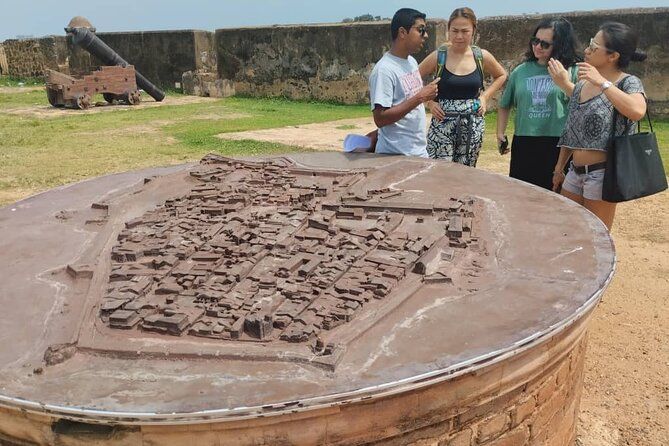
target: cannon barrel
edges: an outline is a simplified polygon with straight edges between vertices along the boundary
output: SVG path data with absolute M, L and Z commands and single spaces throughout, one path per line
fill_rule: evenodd
M 66 28 L 66 31 L 73 35 L 73 43 L 80 46 L 91 54 L 101 60 L 104 64 L 111 65 L 117 65 L 125 67 L 130 64 L 122 58 L 98 37 L 88 29 L 83 27 L 76 27 L 74 28 Z M 165 93 L 148 80 L 142 74 L 135 70 L 137 85 L 158 102 L 162 101 L 165 97 Z

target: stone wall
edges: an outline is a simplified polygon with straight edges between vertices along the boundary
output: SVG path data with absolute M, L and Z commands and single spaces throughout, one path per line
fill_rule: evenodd
M 218 59 L 218 74 L 221 79 L 229 81 L 236 93 L 253 96 L 283 96 L 296 99 L 316 99 L 350 103 L 363 103 L 368 100 L 367 79 L 374 64 L 390 46 L 389 22 L 368 23 L 272 27 L 216 30 L 216 40 Z M 640 33 L 639 47 L 648 53 L 648 60 L 643 63 L 633 63 L 628 71 L 641 77 L 655 112 L 669 113 L 669 83 L 665 82 L 669 68 L 669 59 L 662 56 L 669 51 L 669 8 L 634 9 L 565 13 L 561 14 L 573 23 L 582 49 L 604 21 L 619 21 L 628 24 Z M 479 23 L 478 44 L 491 51 L 509 71 L 522 61 L 529 37 L 539 21 L 552 15 L 525 15 L 484 18 Z M 442 20 L 429 20 L 429 39 L 424 52 L 415 57 L 419 60 L 446 39 L 446 23 Z
M 2 74 L 18 77 L 36 77 L 43 76 L 46 69 L 52 69 L 60 71 L 67 70 L 67 62 L 68 54 L 66 42 L 66 38 L 59 36 L 51 36 L 37 39 L 5 40 L 2 45 L 3 46 L 7 65 L 7 72 Z
M 260 28 L 226 29 L 216 30 L 215 42 L 218 59 L 218 73 L 220 78 L 231 81 L 237 94 L 256 96 L 281 96 L 297 99 L 309 99 L 328 100 L 346 103 L 362 103 L 368 101 L 367 84 L 369 75 L 375 63 L 389 47 L 391 41 L 388 21 L 368 23 L 291 26 L 280 26 Z M 446 23 L 442 20 L 428 22 L 429 41 L 419 59 L 423 57 L 445 38 Z
M 647 53 L 648 59 L 641 63 L 632 62 L 626 71 L 638 75 L 642 80 L 653 111 L 669 115 L 669 60 L 666 56 L 669 52 L 669 8 L 644 8 L 642 9 L 628 9 L 543 15 L 506 16 L 486 18 L 480 21 L 478 43 L 497 57 L 507 69 L 511 69 L 521 62 L 523 54 L 527 48 L 529 38 L 540 20 L 546 17 L 563 16 L 572 23 L 576 32 L 581 53 L 591 37 L 595 35 L 600 25 L 606 21 L 617 21 L 629 25 L 639 33 L 639 48 Z
M 216 65 L 215 54 L 212 50 L 213 33 L 194 30 L 175 31 L 135 32 L 111 33 L 96 33 L 96 35 L 153 83 L 162 88 L 175 88 L 181 83 L 184 72 L 200 69 L 213 69 Z M 70 73 L 80 75 L 103 63 L 80 48 L 68 43 L 71 56 L 69 62 Z
M 374 64 L 390 46 L 389 22 L 369 22 L 365 23 L 282 26 L 217 30 L 213 32 L 191 30 L 117 33 L 97 33 L 101 38 L 159 87 L 174 87 L 183 80 L 187 92 L 204 95 L 219 96 L 238 94 L 254 96 L 282 96 L 297 99 L 313 99 L 362 104 L 368 100 L 367 79 Z M 574 25 L 582 48 L 603 21 L 614 20 L 629 24 L 640 33 L 640 48 L 647 52 L 648 60 L 643 63 L 633 63 L 628 70 L 641 77 L 654 111 L 669 114 L 669 59 L 663 56 L 669 53 L 669 7 L 569 13 L 563 13 Z M 82 50 L 71 46 L 63 35 L 38 39 L 4 41 L 8 74 L 15 76 L 41 76 L 46 68 L 79 74 L 100 63 Z M 521 60 L 531 32 L 538 22 L 549 15 L 496 16 L 480 20 L 478 44 L 489 50 L 510 70 Z M 418 61 L 446 39 L 446 22 L 440 19 L 428 21 L 429 38 L 425 51 L 417 56 Z
M 0 75 L 8 75 L 9 73 L 9 68 L 3 43 L 0 43 Z

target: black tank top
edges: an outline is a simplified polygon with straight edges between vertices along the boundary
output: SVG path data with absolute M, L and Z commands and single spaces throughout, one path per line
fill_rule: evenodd
M 478 68 L 466 75 L 457 75 L 450 72 L 444 67 L 438 86 L 438 99 L 473 99 L 478 98 L 482 80 Z

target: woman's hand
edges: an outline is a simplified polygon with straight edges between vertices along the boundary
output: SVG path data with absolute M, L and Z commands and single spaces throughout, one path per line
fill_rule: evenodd
M 497 136 L 497 146 L 499 150 L 500 155 L 504 155 L 510 152 L 510 149 L 508 145 L 508 140 L 505 134 L 503 133 L 498 133 Z M 504 144 L 507 147 L 503 147 Z
M 581 62 L 576 64 L 578 67 L 578 80 L 585 80 L 597 87 L 601 87 L 602 84 L 608 80 L 603 77 L 595 67 L 585 62 Z
M 429 101 L 428 103 L 428 107 L 434 119 L 435 119 L 439 121 L 443 121 L 445 118 L 445 113 L 436 101 Z
M 487 110 L 487 100 L 485 96 L 481 95 L 478 99 L 480 105 L 477 114 L 482 117 L 484 116 Z
M 564 182 L 565 176 L 564 172 L 555 170 L 553 173 L 553 177 L 552 182 L 553 182 L 553 186 L 552 190 L 555 192 L 558 192 Z
M 569 73 L 564 67 L 562 63 L 558 59 L 550 58 L 548 62 L 547 68 L 550 75 L 556 85 L 562 89 L 570 82 L 570 78 Z

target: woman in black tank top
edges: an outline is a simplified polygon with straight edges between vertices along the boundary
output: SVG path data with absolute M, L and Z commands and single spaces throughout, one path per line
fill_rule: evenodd
M 427 139 L 427 151 L 431 158 L 444 159 L 475 167 L 482 144 L 484 129 L 484 117 L 487 101 L 505 82 L 507 75 L 505 70 L 489 52 L 471 45 L 476 26 L 476 17 L 470 8 L 458 8 L 451 15 L 448 22 L 449 46 L 444 45 L 427 57 L 420 65 L 420 72 L 423 77 L 436 74 L 439 79 L 437 100 L 428 102 L 432 117 Z M 492 76 L 494 82 L 483 92 L 483 83 L 484 71 Z
M 478 99 L 482 81 L 482 77 L 477 70 L 465 75 L 459 75 L 451 73 L 448 69 L 444 68 L 438 85 L 438 91 L 437 100 L 448 99 Z

